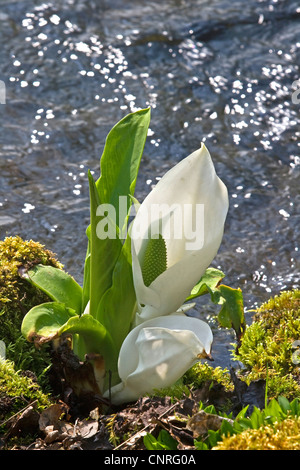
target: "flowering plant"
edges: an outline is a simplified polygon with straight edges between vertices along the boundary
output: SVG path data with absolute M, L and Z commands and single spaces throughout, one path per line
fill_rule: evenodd
M 228 207 L 227 189 L 216 173 L 209 153 L 204 145 L 167 172 L 142 203 L 138 204 L 134 196 L 136 181 L 150 121 L 150 109 L 143 109 L 124 117 L 108 134 L 100 164 L 101 173 L 97 181 L 88 173 L 90 193 L 90 224 L 86 230 L 88 245 L 84 267 L 84 278 L 82 287 L 67 273 L 57 268 L 39 265 L 27 270 L 24 277 L 48 294 L 52 301 L 34 307 L 24 316 L 21 330 L 27 339 L 39 344 L 71 334 L 73 352 L 83 361 L 90 357 L 101 356 L 103 363 L 102 373 L 94 369 L 99 392 L 116 403 L 132 401 L 154 389 L 171 385 L 200 358 L 210 356 L 213 337 L 209 325 L 201 320 L 186 314 L 190 302 L 200 295 L 209 294 L 213 302 L 222 306 L 218 316 L 221 326 L 233 327 L 240 338 L 244 325 L 242 291 L 219 284 L 224 276 L 222 272 L 209 266 L 218 251 L 222 238 Z M 137 213 L 130 225 L 129 219 L 133 206 Z

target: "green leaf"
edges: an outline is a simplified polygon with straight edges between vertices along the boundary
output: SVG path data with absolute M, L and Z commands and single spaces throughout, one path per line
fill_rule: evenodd
M 145 446 L 147 450 L 162 450 L 162 448 L 160 444 L 158 442 L 156 438 L 149 433 L 148 433 L 144 436 L 143 441 Z
M 245 321 L 244 314 L 243 297 L 241 289 L 234 289 L 224 285 L 220 285 L 218 288 L 224 300 L 224 302 L 219 313 L 218 318 L 220 325 L 227 328 L 232 328 L 235 330 L 238 340 L 240 339 L 245 329 Z
M 89 240 L 90 236 L 90 226 L 86 229 L 86 233 L 88 238 L 88 243 L 85 261 L 84 264 L 83 286 L 82 289 L 82 310 L 83 312 L 90 298 L 90 255 L 90 244 Z
M 34 341 L 37 343 L 42 343 L 51 340 L 58 332 L 63 325 L 71 318 L 77 317 L 76 312 L 60 302 L 49 302 L 34 307 L 24 316 L 22 324 L 21 331 L 28 341 Z
M 43 291 L 52 299 L 57 302 L 61 302 L 71 309 L 75 310 L 77 314 L 81 314 L 82 302 L 82 288 L 71 276 L 62 270 L 51 266 L 47 266 L 39 264 L 28 270 L 26 279 Z
M 233 425 L 227 420 L 225 418 L 222 422 L 220 430 L 220 435 L 222 434 L 226 436 L 234 434 L 234 429 Z
M 122 243 L 118 236 L 126 232 L 123 227 L 127 225 L 129 210 L 132 203 L 140 163 L 148 131 L 150 120 L 150 109 L 145 109 L 127 115 L 115 125 L 108 135 L 100 162 L 101 174 L 96 183 L 90 173 L 88 174 L 90 189 L 90 201 L 91 223 L 87 230 L 89 242 L 86 257 L 84 277 L 83 302 L 85 306 L 89 297 L 90 300 L 90 313 L 95 317 L 103 294 L 112 286 L 114 268 L 122 249 Z M 97 215 L 97 210 L 100 205 L 110 205 L 114 210 L 114 218 L 110 218 L 103 215 Z M 114 233 L 115 237 L 100 238 L 96 228 L 105 225 Z
M 222 304 L 218 317 L 219 322 L 222 327 L 229 328 L 233 328 L 235 331 L 239 341 L 245 329 L 245 322 L 242 290 L 238 289 L 234 289 L 220 283 L 225 276 L 223 272 L 214 268 L 208 268 L 198 283 L 193 289 L 190 295 L 185 301 L 189 301 L 199 296 L 209 293 L 211 296 L 211 300 L 216 304 Z
M 90 253 L 87 268 L 89 268 L 89 284 L 90 312 L 93 317 L 96 318 L 98 306 L 104 293 L 112 284 L 112 274 L 119 255 L 122 248 L 122 244 L 116 234 L 117 230 L 115 226 L 115 238 L 110 238 L 100 239 L 97 233 L 97 224 L 104 219 L 102 216 L 97 216 L 97 209 L 100 204 L 100 201 L 95 182 L 89 171 L 90 199 L 90 216 L 91 220 L 89 241 Z
M 241 419 L 245 418 L 247 412 L 249 407 L 249 405 L 246 405 L 246 406 L 242 408 L 242 409 L 238 414 L 235 419 L 237 421 Z
M 118 352 L 114 346 L 111 336 L 104 326 L 89 314 L 85 314 L 80 317 L 76 316 L 68 319 L 68 321 L 59 329 L 58 334 L 68 333 L 74 335 L 78 334 L 80 338 L 80 341 L 84 343 L 84 354 L 99 354 L 104 356 L 106 368 L 116 373 L 117 368 Z M 81 357 L 82 361 L 85 357 Z
M 250 418 L 251 426 L 252 429 L 257 429 L 264 424 L 264 421 L 262 412 L 258 408 L 254 406 L 254 409 L 252 413 Z
M 287 415 L 290 410 L 291 412 L 291 406 L 289 401 L 286 397 L 282 396 L 279 396 L 278 398 L 278 402 L 283 412 L 283 413 Z
M 209 405 L 204 408 L 205 413 L 212 414 L 217 414 L 216 409 L 214 405 Z
M 208 446 L 205 442 L 199 440 L 198 442 L 198 440 L 194 440 L 195 449 L 198 450 L 210 450 Z
M 103 324 L 110 333 L 118 350 L 129 332 L 135 310 L 136 302 L 136 296 L 133 281 L 131 262 L 131 239 L 128 235 L 117 260 L 113 270 L 112 281 L 112 285 L 103 295 L 97 311 L 97 320 Z
M 213 301 L 218 304 L 220 294 L 218 290 L 217 287 L 221 281 L 225 276 L 223 272 L 217 269 L 213 268 L 208 268 L 197 284 L 192 290 L 190 296 L 185 301 L 189 301 L 197 297 L 210 293 Z
M 112 128 L 107 137 L 105 147 L 100 161 L 101 175 L 96 184 L 100 199 L 102 204 L 106 203 L 111 204 L 115 207 L 117 214 L 116 224 L 121 230 L 126 221 L 126 217 L 132 202 L 130 196 L 134 195 L 137 177 L 141 159 L 143 152 L 150 122 L 150 107 L 127 115 Z M 126 203 L 127 209 L 123 217 L 119 217 L 119 197 L 124 195 L 127 199 Z
M 241 418 L 237 421 L 234 422 L 234 428 L 236 432 L 242 432 L 242 431 L 247 429 L 252 428 L 251 421 L 249 417 L 245 417 Z
M 146 434 L 143 439 L 145 447 L 149 450 L 176 450 L 178 445 L 177 441 L 165 430 L 163 428 L 159 433 L 157 440 L 152 434 L 148 433 Z
M 209 429 L 207 433 L 208 433 L 208 440 L 210 447 L 212 447 L 216 446 L 219 441 L 221 440 L 220 431 L 216 431 Z
M 298 398 L 296 398 L 290 402 L 291 411 L 292 415 L 299 416 L 300 416 L 300 402 Z
M 286 418 L 286 414 L 281 407 L 279 401 L 272 399 L 267 406 L 264 411 L 265 418 L 272 421 L 272 422 L 282 420 L 285 416 Z
M 89 231 L 89 246 L 86 261 L 86 268 L 90 273 L 85 275 L 85 282 L 84 295 L 86 300 L 87 285 L 89 285 L 90 307 L 91 314 L 95 317 L 97 309 L 103 295 L 113 284 L 113 274 L 115 265 L 120 256 L 122 245 L 118 235 L 127 221 L 130 205 L 131 207 L 139 167 L 147 135 L 150 119 L 150 109 L 145 109 L 128 115 L 115 125 L 108 135 L 103 153 L 100 161 L 101 175 L 96 183 L 89 172 L 91 211 L 91 225 Z M 103 215 L 97 216 L 97 207 L 108 203 L 114 207 L 115 221 Z M 106 239 L 100 239 L 96 228 L 104 221 L 115 235 L 112 239 L 109 235 Z M 121 212 L 120 199 L 123 195 L 126 199 L 126 208 Z

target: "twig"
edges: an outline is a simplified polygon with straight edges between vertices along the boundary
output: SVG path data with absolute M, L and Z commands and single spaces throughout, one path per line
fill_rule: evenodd
M 13 415 L 1 423 L 0 422 L 0 426 L 2 426 L 6 424 L 11 420 L 17 416 L 18 415 L 22 413 L 28 408 L 33 405 L 37 403 L 38 400 L 37 399 L 27 405 L 22 409 L 17 412 Z

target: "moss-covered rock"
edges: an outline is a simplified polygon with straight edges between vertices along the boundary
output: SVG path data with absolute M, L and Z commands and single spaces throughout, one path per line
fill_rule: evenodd
M 300 371 L 299 364 L 300 360 L 295 360 L 295 347 L 300 339 L 300 290 L 293 290 L 284 292 L 265 303 L 257 310 L 253 318 L 253 323 L 247 328 L 241 343 L 238 353 L 235 353 L 235 358 L 242 362 L 246 369 L 242 372 L 241 377 L 248 383 L 254 380 L 261 379 L 265 379 L 267 383 L 267 390 L 268 398 L 276 398 L 280 395 L 283 395 L 290 399 L 300 396 Z
M 53 253 L 40 244 L 31 240 L 26 242 L 21 238 L 17 236 L 15 237 L 7 237 L 4 241 L 0 241 L 0 340 L 4 341 L 6 348 L 6 358 L 14 362 L 18 369 L 29 369 L 33 371 L 38 375 L 42 374 L 48 357 L 47 348 L 37 354 L 33 345 L 29 343 L 22 337 L 20 328 L 24 315 L 34 306 L 50 300 L 48 296 L 20 276 L 20 269 L 30 267 L 37 264 L 50 265 L 55 267 L 62 268 L 62 266 L 56 259 Z
M 212 367 L 205 363 L 198 362 L 191 368 L 186 372 L 183 378 L 185 384 L 188 384 L 194 388 L 199 388 L 205 384 L 205 383 L 209 383 L 209 387 L 211 387 L 218 384 L 224 387 L 225 391 L 233 391 L 233 384 L 230 377 L 230 374 L 227 368 L 223 369 L 220 367 Z

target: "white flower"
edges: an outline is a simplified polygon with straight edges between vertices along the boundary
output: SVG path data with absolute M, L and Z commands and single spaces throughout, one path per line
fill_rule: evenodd
M 203 143 L 200 149 L 191 154 L 166 173 L 145 199 L 139 208 L 133 223 L 131 232 L 132 242 L 132 257 L 133 275 L 138 307 L 138 311 L 136 315 L 136 324 L 152 318 L 173 313 L 179 309 L 216 255 L 222 239 L 225 221 L 228 209 L 228 197 L 227 188 L 217 175 L 210 154 Z M 150 283 L 145 281 L 145 265 L 148 264 L 146 253 L 150 246 L 150 238 L 161 237 L 153 249 L 150 270 Z M 163 244 L 165 244 L 165 255 L 163 251 Z
M 153 318 L 139 325 L 130 332 L 125 339 L 120 350 L 118 368 L 119 376 L 122 382 L 106 392 L 105 396 L 109 396 L 114 404 L 119 404 L 137 400 L 142 394 L 150 393 L 155 389 L 171 386 L 193 365 L 202 357 L 210 357 L 211 344 L 213 339 L 211 330 L 208 324 L 194 317 L 188 317 L 183 314 L 175 314 Z

